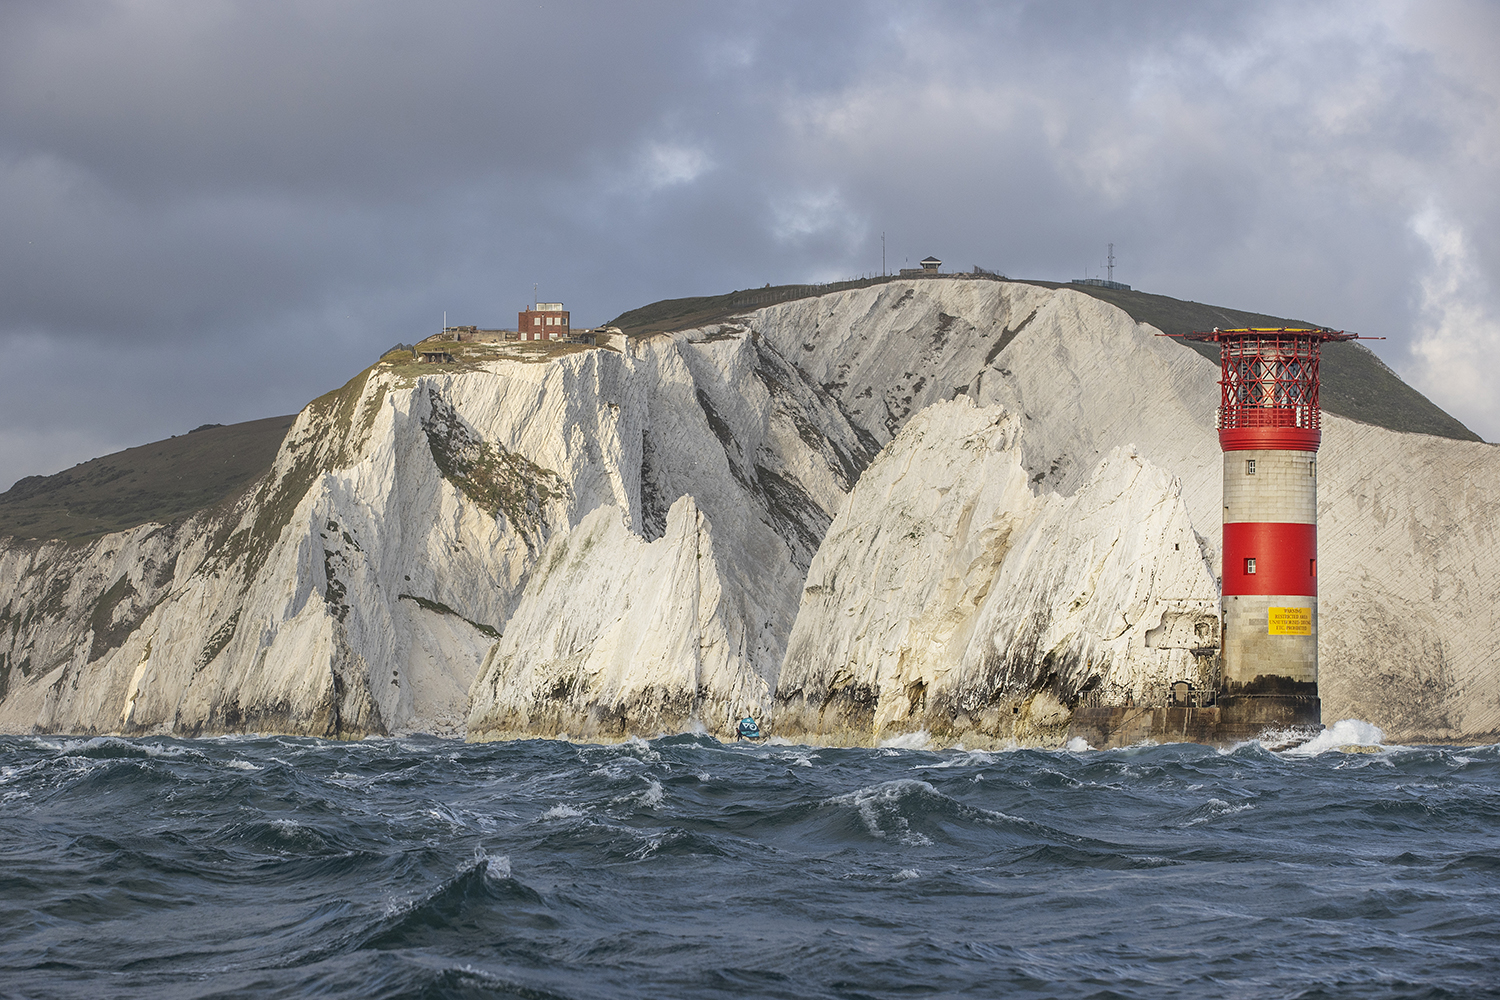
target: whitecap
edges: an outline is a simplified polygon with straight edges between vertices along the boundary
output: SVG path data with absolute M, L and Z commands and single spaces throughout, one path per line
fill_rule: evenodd
M 484 875 L 487 880 L 502 881 L 510 879 L 512 875 L 512 868 L 509 856 L 483 856 L 482 860 L 486 861 L 486 866 L 484 870 Z M 483 855 L 482 849 L 478 849 L 475 854 Z
M 1384 735 L 1380 728 L 1363 720 L 1343 719 L 1326 728 L 1311 739 L 1296 746 L 1278 752 L 1285 756 L 1300 757 L 1310 757 L 1347 747 L 1377 747 L 1383 745 Z M 1261 742 L 1266 743 L 1266 736 Z
M 997 759 L 994 753 L 980 750 L 964 750 L 958 747 L 955 756 L 947 760 L 924 766 L 924 768 L 939 769 L 988 765 L 994 763 Z
M 901 734 L 879 742 L 880 748 L 924 750 L 929 749 L 932 744 L 932 736 L 928 731 L 922 729 L 914 732 Z
M 446 804 L 440 803 L 424 811 L 425 815 L 440 822 L 447 824 L 451 830 L 456 831 L 462 829 L 465 825 L 461 818 Z
M 828 799 L 825 804 L 853 808 L 871 836 L 884 840 L 892 832 L 901 843 L 914 846 L 931 846 L 932 840 L 918 831 L 912 831 L 908 820 L 901 812 L 901 804 L 909 798 L 932 796 L 939 799 L 948 799 L 928 782 L 914 779 L 899 779 L 863 788 Z
M 1202 808 L 1202 814 L 1186 822 L 1183 826 L 1191 826 L 1209 822 L 1224 816 L 1232 815 L 1253 809 L 1254 803 L 1233 804 L 1219 798 L 1210 798 Z

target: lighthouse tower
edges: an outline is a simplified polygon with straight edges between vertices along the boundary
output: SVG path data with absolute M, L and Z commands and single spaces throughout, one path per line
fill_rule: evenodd
M 1221 346 L 1221 399 L 1218 421 L 1223 460 L 1222 672 L 1216 701 L 1222 730 L 1252 732 L 1268 726 L 1307 726 L 1321 723 L 1317 683 L 1317 453 L 1320 445 L 1319 366 L 1322 343 L 1356 339 L 1356 335 L 1322 329 L 1283 328 L 1216 330 L 1187 337 Z

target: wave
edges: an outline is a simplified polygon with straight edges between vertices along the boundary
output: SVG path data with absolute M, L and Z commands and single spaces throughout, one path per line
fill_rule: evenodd
M 1384 741 L 1384 733 L 1380 728 L 1362 720 L 1343 719 L 1324 729 L 1311 739 L 1281 751 L 1285 755 L 1291 757 L 1309 757 L 1349 747 L 1380 747 Z M 1261 742 L 1270 743 L 1275 737 L 1263 737 Z
M 1061 842 L 1081 839 L 1032 821 L 997 811 L 966 804 L 938 790 L 927 781 L 907 778 L 878 783 L 822 800 L 809 812 L 811 816 L 825 820 L 826 828 L 839 840 L 880 841 L 916 847 L 928 847 L 939 841 L 951 844 L 964 842 L 977 831 L 994 846 L 996 836 L 1018 841 L 1055 840 Z
M 1226 752 L 1187 743 L 1096 752 L 727 745 L 692 735 L 606 746 L 542 741 L 476 745 L 402 738 L 346 745 L 301 739 L 0 738 L 0 794 L 17 796 L 0 813 L 1 994 L 68 996 L 684 996 L 957 994 L 982 983 L 988 992 L 1064 997 L 1329 993 L 1328 983 L 1359 984 L 1363 995 L 1482 995 L 1475 978 L 1500 958 L 1494 888 L 1500 872 L 1500 748 L 1384 747 L 1377 753 L 1286 754 L 1252 741 Z M 1358 964 L 1379 962 L 1384 980 L 1371 979 Z

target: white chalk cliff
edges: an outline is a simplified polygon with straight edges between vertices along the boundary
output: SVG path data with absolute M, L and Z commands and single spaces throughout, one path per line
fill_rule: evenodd
M 1072 495 L 1033 491 L 1022 457 L 1020 420 L 998 405 L 981 409 L 962 397 L 928 407 L 911 419 L 860 480 L 812 563 L 781 676 L 776 726 L 850 742 L 920 729 L 970 742 L 1042 736 L 1067 724 L 1064 704 L 1088 693 L 1113 704 L 1160 702 L 1170 680 L 1209 681 L 1208 651 L 1218 644 L 1217 589 L 1175 480 L 1130 451 L 1115 448 Z
M 0 539 L 0 731 L 195 734 L 268 730 L 337 736 L 426 731 L 482 738 L 561 734 L 594 740 L 700 728 L 722 734 L 747 707 L 791 739 L 864 743 L 918 730 L 966 743 L 1057 740 L 1075 704 L 1153 701 L 1170 681 L 1201 677 L 1215 633 L 1220 461 L 1214 426 L 1216 366 L 1108 304 L 1074 291 L 999 281 L 926 279 L 889 283 L 771 306 L 706 329 L 634 340 L 621 348 L 539 354 L 515 348 L 453 366 L 380 364 L 300 413 L 269 474 L 238 502 L 172 526 L 146 525 L 83 545 Z M 1320 467 L 1320 649 L 1324 718 L 1363 717 L 1398 737 L 1474 738 L 1500 730 L 1499 452 L 1491 445 L 1406 434 L 1327 415 Z

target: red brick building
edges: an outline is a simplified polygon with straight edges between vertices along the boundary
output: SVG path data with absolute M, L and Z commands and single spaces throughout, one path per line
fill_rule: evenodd
M 563 309 L 563 303 L 538 303 L 531 309 L 518 312 L 518 339 L 523 341 L 534 340 L 568 340 L 571 335 L 569 312 Z

